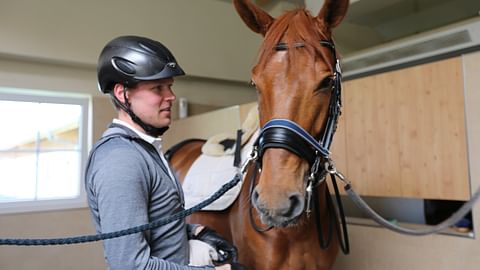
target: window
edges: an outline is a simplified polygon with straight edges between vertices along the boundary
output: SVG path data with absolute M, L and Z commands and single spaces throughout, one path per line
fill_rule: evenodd
M 46 210 L 85 206 L 85 199 L 82 176 L 87 153 L 87 144 L 88 97 L 49 95 L 31 91 L 29 93 L 20 90 L 0 88 L 0 122 L 2 130 L 0 137 L 0 213 Z

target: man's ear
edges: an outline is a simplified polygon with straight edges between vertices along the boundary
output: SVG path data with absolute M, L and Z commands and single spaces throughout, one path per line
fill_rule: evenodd
M 118 84 L 115 84 L 113 89 L 113 93 L 116 99 L 122 103 L 122 104 L 125 103 L 125 97 L 128 93 L 128 90 L 126 93 L 126 87 L 122 84 L 116 83 Z

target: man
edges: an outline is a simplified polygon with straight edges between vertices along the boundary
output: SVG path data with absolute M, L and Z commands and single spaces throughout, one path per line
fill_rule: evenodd
M 118 114 L 91 152 L 86 171 L 85 182 L 90 209 L 98 233 L 111 232 L 144 224 L 166 217 L 183 210 L 184 201 L 182 188 L 169 167 L 162 153 L 160 136 L 166 131 L 171 123 L 171 110 L 175 97 L 172 88 L 174 77 L 185 74 L 170 51 L 159 42 L 147 38 L 135 36 L 123 36 L 110 41 L 101 52 L 97 69 L 99 87 L 102 92 L 110 95 Z M 197 239 L 205 242 L 236 259 L 236 249 L 212 230 L 199 225 L 186 224 L 184 218 L 152 230 L 104 241 L 104 252 L 109 269 L 115 270 L 154 269 L 214 269 L 214 266 L 196 267 L 188 266 L 190 258 L 194 257 L 196 250 L 189 251 L 189 239 Z M 226 264 L 226 258 L 221 259 L 222 264 L 215 269 L 244 269 L 241 265 L 234 263 Z

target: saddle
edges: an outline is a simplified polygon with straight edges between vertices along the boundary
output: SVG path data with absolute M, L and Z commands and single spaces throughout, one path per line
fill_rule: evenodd
M 253 107 L 249 112 L 245 121 L 242 123 L 241 132 L 237 132 L 237 136 L 233 133 L 223 133 L 215 135 L 208 139 L 202 148 L 202 154 L 196 159 L 187 173 L 183 183 L 183 187 L 185 198 L 185 207 L 189 208 L 208 198 L 224 184 L 231 180 L 238 171 L 238 166 L 242 164 L 249 156 L 258 133 L 258 119 L 257 108 Z M 226 193 L 220 198 L 205 208 L 204 211 L 221 211 L 226 209 L 235 201 L 239 194 L 243 183 L 241 180 L 237 185 Z

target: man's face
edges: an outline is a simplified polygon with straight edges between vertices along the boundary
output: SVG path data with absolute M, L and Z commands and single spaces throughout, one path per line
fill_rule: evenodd
M 169 126 L 171 122 L 171 111 L 172 105 L 176 98 L 175 94 L 173 92 L 172 87 L 174 80 L 173 78 L 167 78 L 158 80 L 141 82 L 134 88 L 132 88 L 127 91 L 128 99 L 131 104 L 131 108 L 136 115 L 146 123 L 158 128 Z

